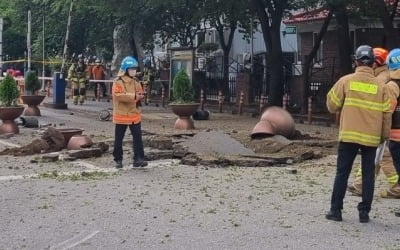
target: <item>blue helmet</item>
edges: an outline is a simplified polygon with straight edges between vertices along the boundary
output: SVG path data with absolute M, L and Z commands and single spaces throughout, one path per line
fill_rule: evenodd
M 400 49 L 398 48 L 397 48 L 390 51 L 387 57 L 387 63 L 389 70 L 395 70 L 400 69 Z
M 123 59 L 121 64 L 120 71 L 125 72 L 129 68 L 138 68 L 139 65 L 137 60 L 134 57 L 128 56 Z

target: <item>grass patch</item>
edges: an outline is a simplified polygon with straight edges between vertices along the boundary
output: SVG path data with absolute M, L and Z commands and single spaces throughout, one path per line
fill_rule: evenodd
M 78 181 L 97 180 L 102 179 L 108 177 L 112 175 L 117 175 L 117 173 L 112 173 L 112 174 L 100 171 L 96 171 L 90 172 L 86 171 L 74 173 L 72 174 L 64 174 L 60 173 L 56 170 L 51 172 L 40 173 L 38 178 L 57 179 L 55 180 L 64 181 Z

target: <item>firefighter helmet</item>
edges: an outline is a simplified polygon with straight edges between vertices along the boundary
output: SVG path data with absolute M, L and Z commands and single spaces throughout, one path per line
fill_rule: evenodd
M 388 55 L 388 51 L 387 50 L 382 48 L 376 47 L 377 48 L 373 48 L 373 50 L 375 58 L 375 62 L 380 66 L 386 64 L 386 60 Z
M 387 58 L 386 62 L 388 66 L 389 70 L 395 70 L 400 69 L 400 49 L 398 48 L 391 50 L 388 55 Z
M 128 68 L 138 68 L 138 62 L 134 57 L 128 56 L 124 58 L 121 63 L 120 71 L 125 72 L 126 72 Z
M 373 49 L 371 46 L 367 45 L 362 45 L 358 47 L 355 53 L 355 60 L 363 65 L 371 65 L 374 61 L 375 60 L 374 57 Z

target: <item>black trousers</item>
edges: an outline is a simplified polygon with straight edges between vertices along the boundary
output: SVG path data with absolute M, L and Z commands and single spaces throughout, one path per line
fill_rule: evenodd
M 389 140 L 389 148 L 393 161 L 393 163 L 398 175 L 400 176 L 400 142 L 391 140 L 390 142 Z M 398 183 L 400 184 L 400 179 L 399 177 Z
M 375 168 L 374 163 L 377 147 L 369 147 L 354 143 L 340 142 L 338 149 L 337 168 L 331 200 L 331 210 L 343 210 L 343 201 L 346 192 L 348 179 L 351 171 L 354 160 L 359 150 L 361 151 L 362 182 L 362 201 L 358 205 L 358 211 L 370 211 L 374 193 L 375 175 Z
M 104 82 L 95 82 L 94 87 L 94 94 L 97 99 L 98 86 L 99 84 L 102 90 L 102 95 L 103 97 L 107 95 L 107 90 L 106 86 Z
M 133 138 L 134 162 L 140 162 L 144 161 L 144 151 L 143 147 L 141 127 L 141 123 L 137 123 L 139 124 L 132 124 L 128 125 L 122 124 L 116 124 L 115 129 L 114 149 L 113 151 L 114 161 L 122 161 L 123 159 L 123 151 L 122 147 L 123 139 L 127 128 L 128 126 L 130 130 Z

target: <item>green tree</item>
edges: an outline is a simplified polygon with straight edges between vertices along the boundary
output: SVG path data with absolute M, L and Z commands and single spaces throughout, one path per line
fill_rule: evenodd
M 246 1 L 236 0 L 206 0 L 204 7 L 204 15 L 206 22 L 208 22 L 211 27 L 215 28 L 218 33 L 220 46 L 223 51 L 223 71 L 222 90 L 225 97 L 229 99 L 229 55 L 232 45 L 235 33 L 240 24 L 243 27 L 249 27 L 250 18 L 248 15 L 248 4 Z

